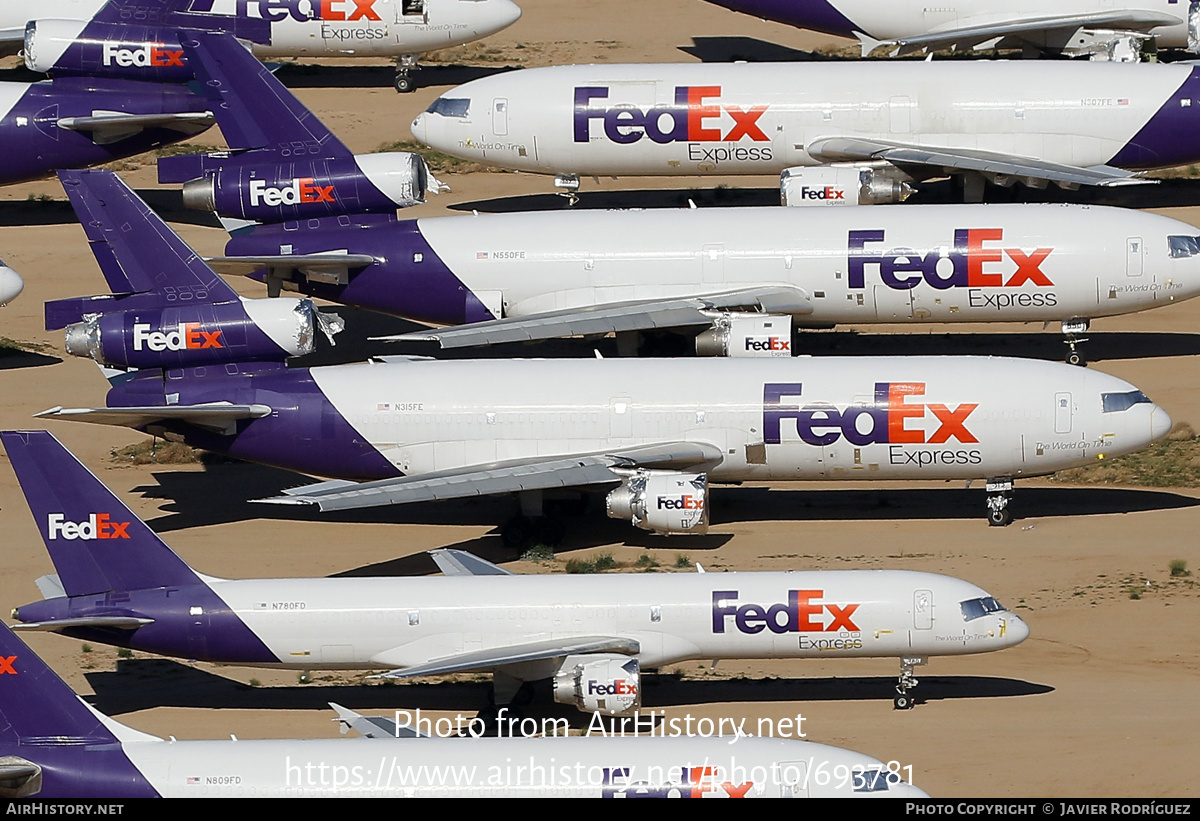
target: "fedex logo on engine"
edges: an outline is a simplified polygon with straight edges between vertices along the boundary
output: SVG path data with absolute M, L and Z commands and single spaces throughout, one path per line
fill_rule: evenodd
M 626 680 L 618 680 L 609 684 L 603 684 L 593 680 L 588 682 L 588 694 L 605 696 L 614 695 L 626 695 L 633 696 L 637 694 L 637 687 L 636 683 Z
M 323 186 L 315 184 L 314 178 L 295 178 L 289 185 L 282 187 L 270 187 L 265 180 L 250 180 L 249 193 L 251 206 L 265 205 L 269 207 L 315 203 L 336 203 L 334 185 Z
M 944 444 L 952 438 L 962 443 L 977 443 L 978 439 L 966 428 L 966 420 L 979 404 L 964 403 L 951 410 L 948 405 L 907 401 L 911 397 L 923 396 L 926 389 L 925 383 L 875 383 L 874 404 L 849 406 L 842 410 L 828 402 L 813 402 L 803 406 L 783 403 L 783 397 L 802 396 L 802 383 L 766 383 L 763 396 L 763 427 L 765 444 L 779 444 L 782 440 L 781 430 L 784 420 L 794 421 L 797 435 L 803 442 L 816 446 L 830 445 L 842 438 L 855 445 L 880 444 Z M 926 420 L 931 414 L 938 424 L 928 437 L 924 429 L 910 428 L 909 424 Z
M 332 21 L 353 21 L 358 20 L 382 22 L 380 15 L 375 9 L 376 0 L 237 0 L 235 16 L 243 18 L 256 17 L 274 23 L 290 18 L 298 23 L 313 20 Z M 215 0 L 201 0 L 192 6 L 191 10 L 195 12 L 211 12 Z
M 838 605 L 813 602 L 823 598 L 824 590 L 790 590 L 787 603 L 778 603 L 768 606 L 753 603 L 737 604 L 739 592 L 734 590 L 712 592 L 712 631 L 717 634 L 725 634 L 727 623 L 731 618 L 739 633 L 756 634 L 766 629 L 775 634 L 813 632 L 835 632 L 842 631 L 859 632 L 859 627 L 852 621 L 852 617 L 861 604 Z M 825 612 L 832 618 L 827 622 L 823 621 Z
M 823 200 L 836 200 L 845 201 L 845 189 L 837 188 L 833 186 L 826 186 L 819 188 L 811 188 L 808 186 L 802 186 L 799 191 L 799 195 L 802 199 Z
M 200 323 L 178 323 L 176 330 L 165 332 L 153 331 L 149 323 L 138 323 L 133 326 L 133 346 L 136 351 L 148 350 L 158 352 L 169 350 L 175 351 L 225 347 L 221 341 L 222 330 L 209 332 L 202 329 Z
M 610 90 L 606 87 L 576 87 L 574 91 L 574 142 L 590 142 L 592 120 L 602 120 L 605 136 L 614 143 L 625 144 L 635 143 L 645 137 L 659 144 L 682 142 L 735 142 L 745 139 L 755 142 L 770 142 L 757 122 L 769 106 L 753 106 L 744 110 L 737 106 L 723 106 L 711 101 L 721 97 L 721 86 L 676 86 L 674 104 L 643 109 L 625 103 L 603 108 L 591 105 L 593 100 L 608 100 Z
M 48 514 L 48 540 L 94 540 L 129 539 L 128 529 L 130 522 L 114 522 L 108 513 L 91 514 L 85 522 L 68 522 L 63 513 Z
M 182 49 L 164 49 L 163 44 L 135 46 L 125 46 L 117 43 L 105 42 L 103 46 L 102 64 L 106 66 L 116 65 L 123 67 L 181 67 L 185 65 L 184 53 Z
M 747 336 L 744 341 L 745 351 L 768 352 L 778 356 L 791 356 L 790 344 L 792 340 L 780 337 L 751 337 Z
M 657 500 L 657 508 L 660 510 L 664 509 L 677 510 L 703 510 L 705 501 L 703 497 L 697 497 L 689 495 L 684 495 L 680 497 L 673 497 L 659 496 Z
M 1003 248 L 988 243 L 1003 243 L 1003 229 L 999 228 L 955 230 L 953 247 L 929 250 L 924 256 L 909 248 L 898 248 L 885 251 L 867 245 L 885 241 L 885 232 L 881 230 L 850 231 L 848 239 L 848 288 L 864 289 L 867 266 L 872 266 L 884 284 L 894 289 L 913 289 L 923 280 L 933 288 L 943 290 L 955 287 L 1019 287 L 1028 282 L 1049 288 L 1054 285 L 1041 269 L 1041 265 L 1052 252 L 1054 248 L 1039 248 L 1028 254 L 1018 248 Z M 1011 262 L 1003 262 L 1006 255 Z

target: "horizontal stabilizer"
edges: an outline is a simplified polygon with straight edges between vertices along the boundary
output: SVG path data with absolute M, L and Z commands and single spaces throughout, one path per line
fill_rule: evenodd
M 394 720 L 383 717 L 366 716 L 332 702 L 328 705 L 334 709 L 338 716 L 337 720 L 342 724 L 342 732 L 352 729 L 364 737 L 373 739 L 380 738 L 426 738 L 431 737 L 408 725 L 402 725 Z
M 508 318 L 378 338 L 382 341 L 437 341 L 444 349 L 573 336 L 602 335 L 607 333 L 710 325 L 713 320 L 712 312 L 736 309 L 807 316 L 813 309 L 809 295 L 801 289 L 788 286 L 775 286 L 750 289 L 695 297 L 619 303 Z
M 515 574 L 466 551 L 448 548 L 444 548 L 428 551 L 441 571 L 448 576 L 507 576 Z
M 555 639 L 468 652 L 433 660 L 427 663 L 405 667 L 373 678 L 407 678 L 428 675 L 436 675 L 477 670 L 486 670 L 535 661 L 559 658 L 584 653 L 616 653 L 634 656 L 641 650 L 637 640 L 607 636 L 593 636 L 567 639 Z M 373 662 L 387 665 L 391 650 L 371 658 Z
M 220 274 L 245 276 L 263 269 L 279 272 L 295 270 L 307 277 L 313 275 L 324 282 L 332 276 L 343 278 L 352 270 L 364 268 L 377 262 L 374 256 L 365 254 L 324 253 L 322 254 L 214 257 L 206 258 L 206 262 Z
M 98 145 L 108 145 L 135 135 L 148 128 L 168 128 L 198 133 L 214 124 L 216 120 L 210 112 L 187 112 L 135 115 L 111 112 L 93 114 L 93 116 L 60 118 L 56 123 L 58 127 L 66 130 L 91 133 L 93 141 Z
M 236 423 L 241 420 L 261 418 L 270 414 L 272 409 L 262 404 L 238 405 L 226 403 L 214 403 L 205 405 L 182 406 L 178 405 L 101 408 L 64 408 L 59 406 L 34 415 L 38 418 L 52 417 L 65 420 L 134 428 L 138 429 L 158 422 L 182 422 L 215 431 L 224 435 L 231 435 L 236 432 Z
M 88 628 L 108 628 L 126 630 L 135 630 L 143 626 L 154 623 L 154 619 L 138 617 L 126 617 L 113 616 L 109 617 L 91 617 L 71 618 L 41 622 L 30 622 L 12 625 L 12 630 L 17 631 L 27 631 L 50 632 L 79 627 Z
M 44 599 L 51 599 L 55 598 L 66 597 L 67 594 L 60 578 L 57 574 L 48 574 L 37 579 L 35 583 Z

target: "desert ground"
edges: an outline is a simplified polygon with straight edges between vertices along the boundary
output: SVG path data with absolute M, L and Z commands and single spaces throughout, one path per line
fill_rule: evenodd
M 644 708 L 675 716 L 779 719 L 803 714 L 808 738 L 911 765 L 915 783 L 936 797 L 1196 797 L 1198 702 L 1200 590 L 1191 578 L 1171 578 L 1167 565 L 1179 559 L 1200 570 L 1200 489 L 1075 486 L 1044 480 L 1019 481 L 1012 527 L 988 528 L 980 485 L 806 484 L 713 489 L 711 535 L 694 539 L 654 537 L 594 514 L 573 523 L 555 561 L 520 562 L 502 546 L 497 529 L 512 510 L 503 498 L 324 516 L 253 505 L 246 502 L 306 479 L 246 464 L 127 466 L 110 453 L 147 437 L 122 429 L 51 421 L 51 431 L 199 571 L 228 578 L 433 573 L 423 550 L 451 546 L 469 549 L 519 572 L 564 572 L 564 560 L 605 551 L 631 566 L 646 553 L 670 573 L 681 555 L 709 570 L 893 568 L 942 572 L 971 580 L 1017 610 L 1033 631 L 1024 645 L 997 654 L 937 659 L 918 671 L 922 703 L 909 712 L 892 710 L 895 661 L 686 663 L 647 679 Z M 782 55 L 854 45 L 741 16 L 697 0 L 521 0 L 525 16 L 507 32 L 446 54 L 420 73 L 420 91 L 396 95 L 387 64 L 335 60 L 310 70 L 287 67 L 280 76 L 355 150 L 364 152 L 409 137 L 408 122 L 452 85 L 511 66 L 579 62 L 677 61 Z M 221 667 L 144 656 L 118 660 L 115 650 L 39 633 L 29 645 L 98 709 L 144 732 L 186 738 L 326 737 L 339 733 L 327 701 L 378 714 L 417 708 L 435 716 L 472 715 L 486 702 L 488 684 L 479 676 L 391 685 L 339 673 L 301 684 L 296 673 Z M 57 405 L 100 405 L 106 386 L 93 363 L 64 354 L 62 334 L 43 331 L 44 301 L 104 291 L 103 281 L 56 180 L 0 190 L 0 256 L 26 278 L 25 294 L 0 312 L 0 334 L 27 347 L 0 351 L 0 423 L 7 429 L 40 428 L 32 414 Z M 1200 300 L 1093 324 L 1090 366 L 1135 382 L 1178 421 L 1200 427 Z M 978 332 L 946 327 L 846 329 L 812 335 L 815 352 L 989 353 L 1058 359 L 1064 350 L 1056 327 L 995 325 Z M 676 205 L 689 198 L 772 203 L 774 179 L 584 180 L 582 208 L 613 204 Z M 404 215 L 411 217 L 513 208 L 564 207 L 545 176 L 476 171 L 443 175 L 453 189 Z M 7 571 L 0 575 L 0 604 L 6 609 L 38 599 L 35 578 L 54 572 L 8 465 L 0 465 L 0 511 Z M 1200 226 L 1199 182 L 1139 195 L 1139 204 Z M 340 357 L 362 355 L 357 339 L 406 324 L 344 310 L 350 325 Z M 175 228 L 203 254 L 220 254 L 226 237 L 218 227 L 175 221 Z M 152 158 L 119 164 L 123 177 L 138 190 L 156 189 Z M 544 699 L 528 715 L 562 715 L 585 727 L 588 717 Z M 176 195 L 166 190 L 152 200 L 177 219 Z M 254 282 L 234 283 L 246 295 L 262 296 Z M 194 142 L 221 145 L 215 129 Z

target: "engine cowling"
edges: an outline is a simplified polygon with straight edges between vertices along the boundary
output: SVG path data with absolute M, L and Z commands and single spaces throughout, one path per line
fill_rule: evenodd
M 628 656 L 612 654 L 568 656 L 553 679 L 554 700 L 559 703 L 573 705 L 579 710 L 611 716 L 629 715 L 641 707 L 640 670 L 638 660 Z
M 164 158 L 159 161 L 159 182 L 177 182 L 184 178 L 183 201 L 187 208 L 215 212 L 223 216 L 262 222 L 271 222 L 352 214 L 385 213 L 423 203 L 427 190 L 440 191 L 441 185 L 432 177 L 421 155 L 407 152 L 392 152 L 337 159 L 318 159 L 281 163 L 221 162 L 219 157 L 200 155 Z
M 92 358 L 100 364 L 125 368 L 163 368 L 194 367 L 232 362 L 279 361 L 313 352 L 317 329 L 324 331 L 330 338 L 341 329 L 340 320 L 320 314 L 310 299 L 279 298 L 223 303 L 109 311 L 86 315 L 82 321 L 66 326 L 66 350 L 76 356 Z
M 849 206 L 896 203 L 903 202 L 913 191 L 906 174 L 895 167 L 870 164 L 850 164 L 816 167 L 795 167 L 782 171 L 780 183 L 782 204 L 786 206 Z
M 644 469 L 628 471 L 623 483 L 606 497 L 607 516 L 626 521 L 642 529 L 665 534 L 687 534 L 702 535 L 708 531 L 708 487 L 706 474 Z
M 712 328 L 699 334 L 696 339 L 696 354 L 702 356 L 759 357 L 789 357 L 793 355 L 791 317 L 786 315 L 738 313 L 721 313 L 714 316 Z

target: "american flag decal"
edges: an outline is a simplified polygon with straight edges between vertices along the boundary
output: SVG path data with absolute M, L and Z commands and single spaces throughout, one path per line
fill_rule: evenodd
M 477 252 L 476 257 L 477 260 L 484 260 L 488 259 L 488 252 Z

